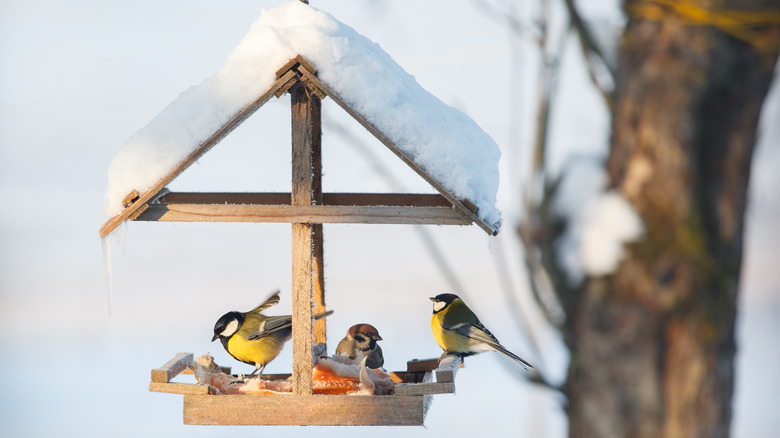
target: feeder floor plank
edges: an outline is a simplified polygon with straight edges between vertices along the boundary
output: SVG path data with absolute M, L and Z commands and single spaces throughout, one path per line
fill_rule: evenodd
M 461 364 L 461 359 L 457 356 L 450 354 L 441 357 L 438 368 L 435 370 L 437 382 L 454 382 L 454 378 L 457 371 Z
M 405 383 L 397 384 L 394 389 L 397 396 L 417 396 L 437 394 L 450 394 L 455 392 L 454 382 L 428 382 L 426 383 Z
M 189 395 L 187 394 L 194 395 L 200 394 L 204 395 L 216 393 L 216 389 L 208 385 L 180 383 L 170 383 L 150 382 L 149 391 L 156 392 Z
M 435 370 L 439 365 L 439 358 L 434 358 L 430 359 L 413 359 L 407 362 L 407 372 L 422 372 Z
M 193 361 L 193 353 L 178 353 L 170 360 L 160 367 L 152 370 L 151 373 L 151 378 L 152 382 L 162 383 L 166 383 L 188 367 L 192 365 Z
M 390 426 L 413 425 L 423 425 L 424 415 L 424 396 L 351 396 L 329 395 L 302 396 L 296 395 L 184 395 L 184 424 L 199 425 L 331 425 L 336 426 L 367 425 L 386 425 Z

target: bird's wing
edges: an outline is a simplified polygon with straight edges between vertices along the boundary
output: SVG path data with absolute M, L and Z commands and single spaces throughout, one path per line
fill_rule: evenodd
M 292 324 L 292 316 L 290 315 L 273 316 L 267 317 L 263 314 L 258 317 L 263 319 L 262 320 L 255 331 L 247 336 L 247 339 L 254 340 L 270 335 L 278 331 L 291 328 Z M 261 309 L 266 305 L 269 307 L 275 304 L 279 301 L 278 292 L 255 310 Z M 333 309 L 314 316 L 315 320 L 325 317 L 333 313 Z
M 376 345 L 374 349 L 369 351 L 368 355 L 367 364 L 370 368 L 378 368 L 384 365 L 384 360 L 382 350 L 380 346 Z
M 350 341 L 346 336 L 338 344 L 336 349 L 336 353 L 345 356 L 349 357 L 354 359 L 356 355 L 355 350 L 354 341 Z
M 271 307 L 279 303 L 280 299 L 279 295 L 280 291 L 276 290 L 267 300 L 249 312 L 247 313 L 259 313 L 266 309 Z
M 481 323 L 475 324 L 461 323 L 448 327 L 442 327 L 445 329 L 466 337 L 475 341 L 485 348 L 499 352 L 508 356 L 514 360 L 522 364 L 526 369 L 534 366 L 505 348 L 499 342 Z
M 442 326 L 443 329 L 467 337 L 476 341 L 488 344 L 499 344 L 498 340 L 492 334 L 492 333 L 479 322 L 475 323 L 462 322 L 449 326 Z
M 280 330 L 290 328 L 292 324 L 292 319 L 290 315 L 285 315 L 283 316 L 277 316 L 267 317 L 264 321 L 260 323 L 257 330 L 247 336 L 247 340 L 255 340 L 272 334 Z

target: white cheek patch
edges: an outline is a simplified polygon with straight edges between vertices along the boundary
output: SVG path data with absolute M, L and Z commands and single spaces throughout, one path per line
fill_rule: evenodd
M 230 322 L 226 327 L 221 333 L 221 336 L 228 337 L 232 336 L 234 334 L 238 331 L 239 325 L 237 320 L 233 318 Z
M 433 308 L 434 312 L 438 312 L 444 308 L 445 306 L 446 308 L 446 303 L 442 301 L 435 301 L 433 304 Z

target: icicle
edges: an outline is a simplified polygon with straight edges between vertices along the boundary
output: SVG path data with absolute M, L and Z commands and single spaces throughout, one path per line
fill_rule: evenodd
M 122 256 L 124 256 L 126 252 L 126 245 L 129 228 L 130 221 L 123 221 L 120 225 L 117 231 L 119 232 L 119 239 L 118 243 L 122 250 Z
M 108 304 L 108 316 L 112 318 L 112 279 L 111 256 L 110 246 L 111 242 L 111 233 L 101 239 L 103 262 L 103 266 L 104 276 L 106 280 Z

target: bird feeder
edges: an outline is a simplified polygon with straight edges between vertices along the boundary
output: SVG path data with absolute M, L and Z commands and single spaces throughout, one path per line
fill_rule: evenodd
M 99 233 L 104 237 L 126 220 L 164 222 L 259 222 L 290 223 L 292 228 L 292 336 L 293 366 L 291 375 L 274 376 L 292 379 L 293 395 L 218 395 L 207 385 L 170 382 L 174 377 L 192 366 L 193 354 L 180 353 L 160 368 L 152 370 L 150 391 L 184 394 L 184 424 L 363 425 L 422 425 L 431 394 L 454 392 L 454 374 L 460 361 L 456 357 L 408 362 L 406 371 L 391 373 L 396 383 L 394 395 L 370 396 L 316 395 L 312 393 L 312 354 L 326 344 L 325 318 L 313 323 L 313 314 L 325 311 L 323 244 L 323 223 L 477 225 L 491 235 L 497 234 L 498 226 L 481 219 L 473 202 L 456 196 L 428 173 L 359 112 L 318 79 L 317 69 L 303 57 L 297 56 L 278 68 L 273 85 L 218 129 L 204 142 L 144 193 L 132 192 L 124 199 L 124 211 L 105 222 Z M 290 193 L 178 193 L 169 191 L 166 186 L 266 102 L 287 94 L 291 96 L 292 144 L 292 187 Z M 439 194 L 363 193 L 323 193 L 321 155 L 321 100 L 329 97 L 397 156 L 437 190 Z

